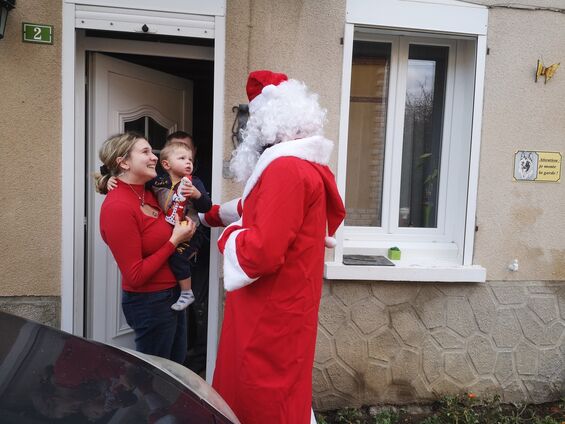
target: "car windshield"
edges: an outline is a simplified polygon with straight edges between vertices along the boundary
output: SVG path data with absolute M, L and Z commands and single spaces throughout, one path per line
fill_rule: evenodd
M 80 338 L 52 328 L 8 314 L 0 312 L 0 420 L 3 424 L 70 423 L 104 423 L 137 424 L 149 422 L 178 423 L 240 423 L 223 400 L 206 382 L 186 368 L 163 359 L 144 355 Z

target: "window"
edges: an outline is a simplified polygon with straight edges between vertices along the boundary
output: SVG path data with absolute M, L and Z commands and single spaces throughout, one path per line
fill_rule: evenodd
M 161 125 L 150 116 L 143 116 L 134 120 L 124 122 L 124 131 L 134 131 L 147 137 L 151 144 L 154 151 L 158 154 L 165 144 L 167 135 L 169 134 L 169 129 Z
M 484 281 L 486 274 L 484 268 L 471 266 L 472 231 L 474 208 L 478 160 L 474 160 L 473 137 L 478 140 L 477 99 L 477 66 L 478 38 L 474 36 L 383 29 L 366 25 L 346 25 L 342 110 L 340 144 L 338 182 L 344 194 L 347 216 L 341 231 L 335 262 L 326 264 L 326 278 L 452 281 Z M 401 260 L 395 263 L 396 267 L 382 267 L 378 270 L 358 267 L 344 267 L 341 262 L 343 254 L 387 255 L 388 248 L 397 246 L 401 251 Z
M 428 235 L 431 241 L 453 241 L 454 235 L 446 232 L 447 216 L 456 205 L 448 205 L 447 190 L 451 127 L 454 90 L 454 57 L 456 53 L 456 43 L 450 40 L 437 39 L 429 40 L 404 36 L 386 37 L 366 32 L 357 32 L 354 37 L 351 71 L 347 154 L 346 205 L 347 213 L 346 226 L 365 228 L 364 232 L 394 235 Z M 456 140 L 454 144 L 467 144 L 465 140 Z

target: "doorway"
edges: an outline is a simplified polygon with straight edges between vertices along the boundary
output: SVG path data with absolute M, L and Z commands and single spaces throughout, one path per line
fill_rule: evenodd
M 107 343 L 133 348 L 133 333 L 125 323 L 120 304 L 121 291 L 120 274 L 110 252 L 100 238 L 98 225 L 99 209 L 104 197 L 94 192 L 90 177 L 99 167 L 98 151 L 104 140 L 113 134 L 127 130 L 135 130 L 145 134 L 157 154 L 162 147 L 168 134 L 181 130 L 192 134 L 197 146 L 197 167 L 195 171 L 210 192 L 213 184 L 214 128 L 214 47 L 189 44 L 181 46 L 121 39 L 107 39 L 106 35 L 99 38 L 94 30 L 81 35 L 78 54 L 84 54 L 85 83 L 84 148 L 85 169 L 84 206 L 86 221 L 84 244 L 84 285 L 83 289 L 84 336 Z M 209 286 L 218 287 L 215 275 L 216 262 L 210 267 L 210 249 L 204 249 L 198 253 L 197 265 L 193 272 L 193 283 L 197 300 L 189 309 L 189 351 L 186 365 L 204 377 L 206 367 L 215 357 L 215 335 L 208 337 L 208 326 L 217 327 L 217 322 L 209 322 Z M 212 346 L 213 352 L 208 352 L 208 345 Z

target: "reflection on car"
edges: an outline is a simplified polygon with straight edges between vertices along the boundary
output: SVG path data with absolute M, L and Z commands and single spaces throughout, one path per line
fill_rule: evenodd
M 123 349 L 88 340 L 0 311 L 0 423 L 13 424 L 60 423 L 130 423 L 171 424 L 194 423 L 240 424 L 234 414 L 226 403 L 208 383 L 186 368 L 169 360 Z

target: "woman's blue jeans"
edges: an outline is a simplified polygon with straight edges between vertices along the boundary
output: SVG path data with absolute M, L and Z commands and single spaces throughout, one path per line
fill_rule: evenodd
M 169 359 L 181 364 L 185 361 L 187 350 L 187 319 L 186 310 L 178 312 L 171 309 L 171 305 L 176 302 L 180 293 L 179 286 L 174 287 L 163 291 L 142 293 L 122 291 L 122 307 L 127 323 L 135 331 L 136 350 L 143 353 L 154 355 Z

